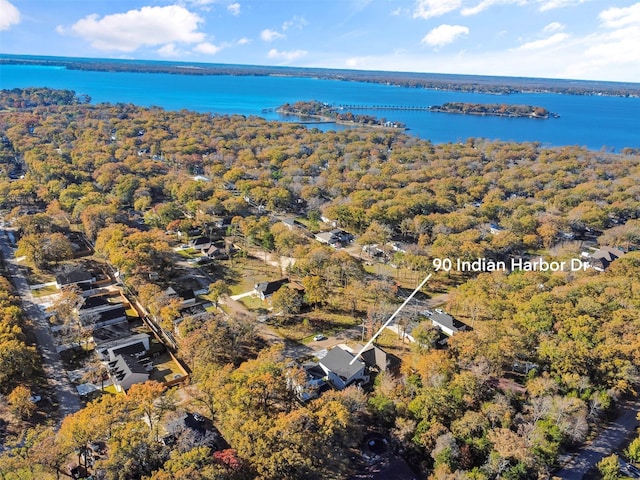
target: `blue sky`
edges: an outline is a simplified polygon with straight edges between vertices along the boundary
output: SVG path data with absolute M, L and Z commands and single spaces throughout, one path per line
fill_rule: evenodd
M 640 82 L 640 1 L 628 0 L 257 0 L 0 0 L 0 53 L 89 57 L 173 60 L 197 62 L 384 70 L 585 79 Z

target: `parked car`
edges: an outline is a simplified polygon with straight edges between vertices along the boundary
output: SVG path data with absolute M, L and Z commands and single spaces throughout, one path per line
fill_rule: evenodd
M 325 339 L 326 338 L 325 336 L 321 334 L 318 334 L 314 336 L 314 341 L 320 341 Z

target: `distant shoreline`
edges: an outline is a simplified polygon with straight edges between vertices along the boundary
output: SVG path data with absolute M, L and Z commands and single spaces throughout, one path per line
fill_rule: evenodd
M 577 95 L 598 95 L 624 97 L 640 97 L 640 84 L 623 82 L 602 82 L 594 81 L 482 76 L 476 75 L 348 70 L 342 69 L 283 67 L 215 64 L 156 61 L 76 58 L 17 55 L 0 54 L 0 65 L 25 65 L 62 67 L 72 70 L 100 71 L 104 72 L 157 73 L 185 75 L 271 76 L 309 78 L 383 84 L 409 88 L 416 88 L 473 93 L 483 93 L 503 95 L 518 93 L 547 93 Z

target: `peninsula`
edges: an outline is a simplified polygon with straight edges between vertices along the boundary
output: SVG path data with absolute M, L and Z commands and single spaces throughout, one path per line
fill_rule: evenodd
M 300 101 L 293 104 L 287 103 L 277 108 L 277 113 L 288 115 L 295 115 L 303 118 L 311 118 L 318 122 L 328 122 L 351 125 L 379 127 L 399 129 L 406 129 L 405 123 L 400 122 L 390 121 L 383 117 L 381 118 L 369 115 L 355 114 L 349 111 L 344 111 L 342 107 L 336 107 L 323 102 L 313 100 L 311 101 Z

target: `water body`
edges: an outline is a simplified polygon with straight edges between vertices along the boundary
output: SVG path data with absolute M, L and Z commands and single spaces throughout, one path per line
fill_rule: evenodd
M 523 104 L 539 106 L 558 114 L 560 118 L 549 120 L 449 114 L 425 111 L 373 110 L 358 110 L 353 112 L 371 115 L 405 123 L 409 129 L 407 133 L 436 143 L 457 142 L 471 137 L 515 141 L 537 141 L 549 146 L 578 145 L 594 150 L 619 151 L 625 147 L 640 148 L 640 99 L 608 96 L 586 96 L 543 93 L 524 93 L 501 95 L 407 88 L 381 84 L 273 76 L 196 76 L 158 73 L 104 72 L 69 70 L 63 67 L 24 65 L 1 65 L 0 70 L 0 89 L 44 87 L 74 90 L 77 94 L 88 94 L 94 103 L 131 103 L 143 106 L 159 106 L 169 110 L 188 110 L 220 114 L 256 115 L 272 120 L 291 121 L 291 118 L 262 110 L 301 100 L 316 100 L 337 105 L 397 105 L 428 106 L 451 102 Z M 322 130 L 344 128 L 333 125 L 321 125 Z

